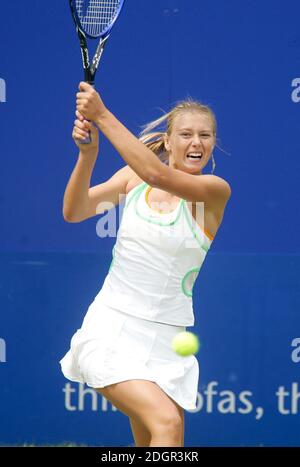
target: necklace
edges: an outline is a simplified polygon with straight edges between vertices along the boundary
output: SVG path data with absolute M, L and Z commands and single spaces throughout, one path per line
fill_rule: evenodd
M 152 209 L 149 203 L 148 196 L 149 198 L 149 194 L 153 187 L 149 186 L 146 191 L 145 197 L 147 205 Z M 155 211 L 157 211 L 157 212 L 161 213 L 164 211 L 160 209 L 159 209 Z

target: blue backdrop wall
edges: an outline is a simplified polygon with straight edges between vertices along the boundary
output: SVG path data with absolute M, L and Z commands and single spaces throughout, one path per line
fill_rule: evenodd
M 127 0 L 126 9 L 115 28 L 100 65 L 97 87 L 109 109 L 136 135 L 141 125 L 160 115 L 179 99 L 191 96 L 211 106 L 217 115 L 219 146 L 215 151 L 216 174 L 228 180 L 232 188 L 232 195 L 221 226 L 194 288 L 195 330 L 203 343 L 198 357 L 201 370 L 197 410 L 186 414 L 186 446 L 299 445 L 300 378 L 300 306 L 299 175 L 300 57 L 299 2 L 295 0 L 236 0 L 205 2 L 198 0 L 156 0 L 150 3 L 143 0 Z M 67 224 L 62 218 L 62 202 L 65 186 L 76 162 L 77 152 L 71 137 L 77 88 L 82 76 L 78 43 L 66 1 L 18 0 L 2 4 L 0 54 L 0 96 L 1 142 L 0 198 L 1 218 L 0 241 L 0 379 L 0 444 L 76 442 L 93 445 L 124 446 L 133 444 L 127 418 L 86 387 L 65 381 L 57 363 L 67 349 L 71 335 L 80 326 L 84 313 L 101 286 L 109 267 L 115 238 L 100 238 L 97 234 L 97 217 L 78 224 Z M 92 186 L 104 181 L 126 163 L 102 136 L 100 154 L 92 178 Z

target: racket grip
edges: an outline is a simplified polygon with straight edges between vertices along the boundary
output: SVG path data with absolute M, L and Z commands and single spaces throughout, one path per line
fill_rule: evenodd
M 92 140 L 91 137 L 91 133 L 89 130 L 89 136 L 84 140 L 80 141 L 80 144 L 90 144 Z M 94 87 L 94 81 L 92 80 L 86 79 L 85 81 Z M 90 122 L 91 121 L 87 120 L 88 121 Z
M 86 139 L 82 140 L 79 141 L 80 144 L 90 144 L 92 141 L 91 137 L 91 133 L 89 130 L 89 135 Z M 88 77 L 86 74 L 85 79 L 86 82 L 94 87 L 94 81 L 89 79 L 88 78 L 89 74 Z M 89 120 L 85 120 L 89 122 L 91 121 Z M 86 72 L 86 69 L 85 70 Z

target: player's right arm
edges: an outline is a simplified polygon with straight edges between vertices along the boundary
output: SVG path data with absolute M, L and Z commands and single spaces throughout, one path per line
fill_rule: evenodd
M 126 195 L 126 188 L 127 184 L 134 174 L 133 170 L 127 165 L 119 170 L 107 181 L 90 188 L 90 182 L 92 173 L 98 154 L 98 130 L 89 123 L 84 121 L 78 114 L 73 131 L 73 137 L 80 151 L 76 165 L 71 175 L 64 194 L 63 205 L 63 217 L 68 222 L 77 223 L 101 213 L 117 205 Z M 80 144 L 80 138 L 85 139 L 87 135 L 86 130 L 91 130 L 91 136 L 92 142 L 89 144 Z

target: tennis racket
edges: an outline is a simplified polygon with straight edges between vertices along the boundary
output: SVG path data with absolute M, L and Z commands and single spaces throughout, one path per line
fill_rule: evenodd
M 125 0 L 69 0 L 71 10 L 80 43 L 84 73 L 84 80 L 94 86 L 95 77 L 104 48 L 106 44 L 112 28 L 119 16 Z M 88 47 L 87 42 L 87 38 L 94 40 L 99 40 L 92 62 L 90 62 Z M 84 140 L 80 140 L 81 144 L 89 144 L 91 140 L 90 136 Z

